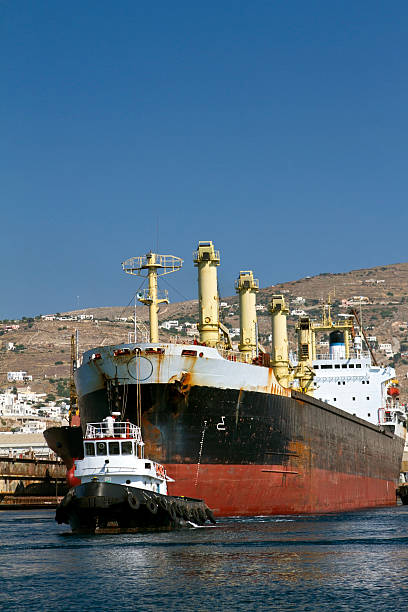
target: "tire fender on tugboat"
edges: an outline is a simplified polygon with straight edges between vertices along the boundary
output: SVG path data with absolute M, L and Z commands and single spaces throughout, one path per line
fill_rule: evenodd
M 158 505 L 152 500 L 147 500 L 146 502 L 146 506 L 149 511 L 153 514 L 157 514 L 158 510 Z
M 140 503 L 138 499 L 133 494 L 129 493 L 128 496 L 128 503 L 130 507 L 134 510 L 138 510 L 140 506 Z

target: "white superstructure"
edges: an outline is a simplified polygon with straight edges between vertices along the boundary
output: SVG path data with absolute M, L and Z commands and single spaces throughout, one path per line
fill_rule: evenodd
M 347 360 L 343 357 L 327 355 L 318 355 L 318 359 L 312 362 L 316 375 L 314 380 L 316 389 L 315 397 L 338 407 L 374 424 L 378 424 L 386 403 L 386 391 L 387 385 L 395 376 L 395 370 L 389 366 L 373 366 L 369 354 L 361 353 L 360 357 L 352 357 Z
M 119 422 L 108 416 L 102 423 L 88 423 L 84 443 L 84 459 L 75 461 L 75 476 L 81 480 L 81 484 L 95 480 L 148 490 L 159 494 L 167 495 L 167 480 L 170 481 L 163 466 L 144 457 L 144 444 L 142 439 L 140 427 L 128 422 Z
M 354 351 L 350 351 L 349 358 L 345 354 L 345 345 L 340 341 L 330 342 L 329 354 L 320 354 L 313 360 L 315 392 L 315 397 L 374 424 L 393 427 L 397 434 L 402 435 L 403 423 L 406 418 L 405 412 L 399 405 L 399 392 L 395 369 L 389 366 L 373 365 L 370 353 L 361 351 L 361 336 L 356 336 L 354 340 Z

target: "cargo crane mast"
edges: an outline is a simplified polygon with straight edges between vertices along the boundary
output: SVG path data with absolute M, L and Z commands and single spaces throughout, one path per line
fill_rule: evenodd
M 199 241 L 197 251 L 193 253 L 194 260 L 194 264 L 198 269 L 199 309 L 199 318 L 198 329 L 200 336 L 200 342 L 205 346 L 224 348 L 228 350 L 232 348 L 231 340 L 228 329 L 220 320 L 219 313 L 219 302 L 217 276 L 217 268 L 220 264 L 220 256 L 219 251 L 215 249 L 212 241 Z M 221 333 L 223 337 L 223 342 L 221 339 Z
M 149 287 L 142 292 L 138 297 L 139 301 L 149 307 L 150 337 L 150 341 L 154 343 L 159 342 L 158 323 L 158 306 L 162 303 L 169 303 L 167 291 L 164 291 L 161 298 L 158 293 L 157 278 L 164 275 L 177 271 L 182 267 L 183 261 L 182 259 L 172 255 L 161 255 L 150 252 L 143 256 L 137 256 L 129 259 L 122 262 L 122 268 L 126 273 L 134 275 L 148 278 Z
M 259 344 L 258 341 L 258 328 L 256 310 L 256 294 L 259 290 L 259 279 L 254 279 L 252 271 L 240 271 L 239 277 L 235 284 L 236 291 L 239 295 L 240 309 L 240 336 L 239 351 L 244 354 L 247 360 L 251 360 L 258 355 Z

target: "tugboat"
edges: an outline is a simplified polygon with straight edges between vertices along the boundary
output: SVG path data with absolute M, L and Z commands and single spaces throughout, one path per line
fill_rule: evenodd
M 213 513 L 202 500 L 186 497 L 167 495 L 167 482 L 174 482 L 167 474 L 164 466 L 144 457 L 144 445 L 140 427 L 128 422 L 116 421 L 113 415 L 98 423 L 88 423 L 83 443 L 83 459 L 75 460 L 75 477 L 80 480 L 80 484 L 70 489 L 57 507 L 55 520 L 60 524 L 64 523 L 69 524 L 74 533 L 115 533 L 145 530 L 168 530 L 193 524 L 204 525 L 207 520 L 215 524 Z

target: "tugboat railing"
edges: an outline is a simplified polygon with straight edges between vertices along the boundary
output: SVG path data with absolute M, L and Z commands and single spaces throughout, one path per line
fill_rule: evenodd
M 85 438 L 88 439 L 117 438 L 122 438 L 133 439 L 142 444 L 141 428 L 129 422 L 120 422 L 112 420 L 95 423 L 88 423 L 87 426 Z

